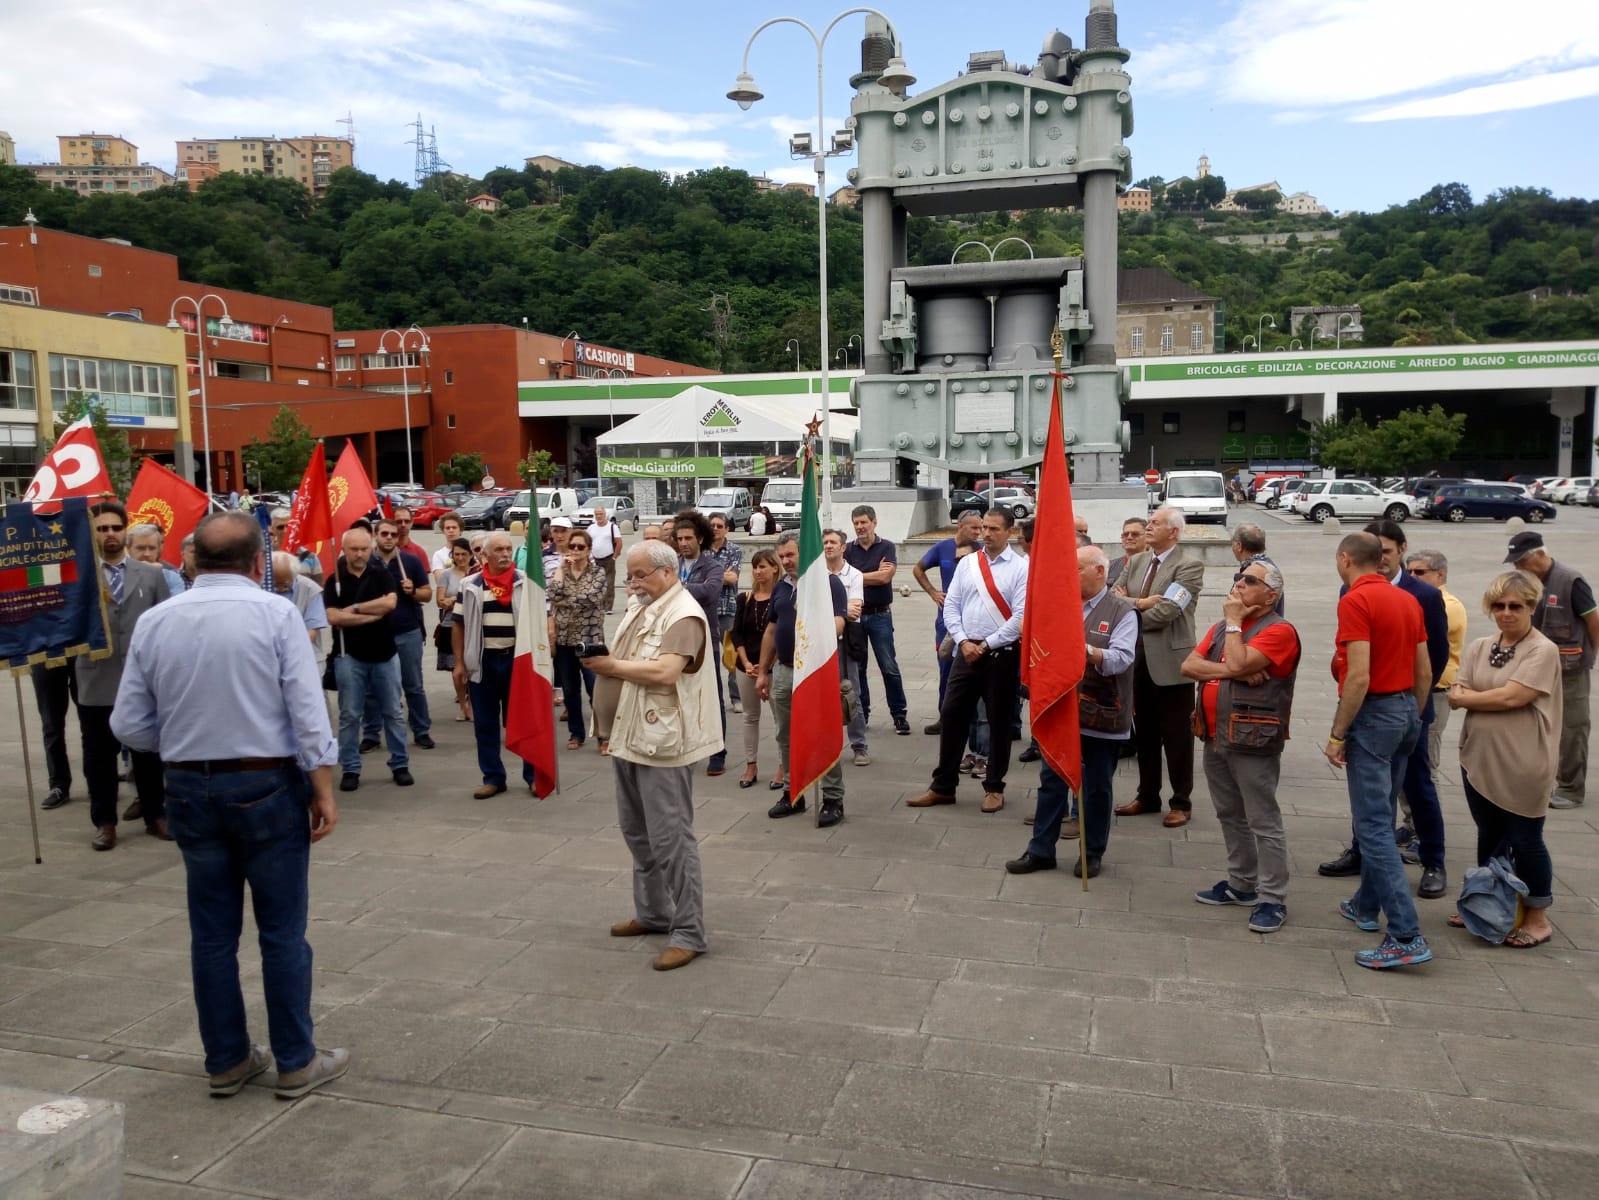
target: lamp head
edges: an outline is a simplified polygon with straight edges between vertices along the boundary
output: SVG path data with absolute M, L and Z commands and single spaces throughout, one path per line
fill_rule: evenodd
M 764 98 L 764 94 L 756 86 L 753 77 L 746 71 L 739 74 L 732 89 L 727 94 L 727 98 L 737 103 L 742 110 L 747 110 L 756 102 Z
M 855 144 L 855 134 L 853 129 L 846 128 L 834 132 L 832 136 L 832 153 L 847 153 L 853 149 Z
M 166 324 L 166 327 L 170 330 L 180 330 L 181 326 L 174 316 L 169 318 L 169 320 Z
M 801 132 L 791 135 L 789 141 L 789 148 L 791 155 L 801 157 L 810 156 L 813 152 L 813 146 L 812 135 L 808 132 Z
M 219 322 L 219 329 L 226 330 L 231 328 L 236 324 L 228 313 L 224 312 Z
M 911 74 L 905 61 L 900 55 L 892 56 L 878 79 L 879 84 L 895 93 L 902 93 L 916 82 L 916 78 Z

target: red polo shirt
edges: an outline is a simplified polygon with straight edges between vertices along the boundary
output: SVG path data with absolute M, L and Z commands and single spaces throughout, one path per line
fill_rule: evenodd
M 1348 668 L 1346 644 L 1361 641 L 1370 643 L 1370 670 L 1369 695 L 1408 691 L 1414 688 L 1415 647 L 1427 642 L 1421 606 L 1411 594 L 1394 585 L 1378 572 L 1358 577 L 1339 601 L 1336 647 L 1332 668 L 1341 696 Z
M 1268 661 L 1267 674 L 1274 678 L 1285 678 L 1294 672 L 1300 660 L 1300 645 L 1295 628 L 1284 620 L 1268 628 L 1247 645 L 1264 653 Z M 1200 701 L 1207 729 L 1215 730 L 1217 723 L 1216 711 L 1220 680 L 1209 680 L 1200 685 Z M 1221 635 L 1225 646 L 1224 622 L 1212 626 L 1195 650 L 1202 656 L 1208 656 L 1215 638 Z M 1247 635 L 1260 618 L 1243 623 L 1242 628 Z M 1225 665 L 1226 657 L 1224 649 L 1221 660 Z

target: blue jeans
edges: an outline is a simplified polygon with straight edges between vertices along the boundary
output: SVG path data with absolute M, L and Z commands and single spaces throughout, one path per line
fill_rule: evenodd
M 906 718 L 907 702 L 896 657 L 892 612 L 862 614 L 860 620 L 881 673 L 891 717 L 897 720 Z M 867 683 L 867 672 L 863 669 L 861 675 L 861 701 L 863 710 L 869 717 L 870 701 Z
M 1393 832 L 1399 794 L 1411 754 L 1420 738 L 1421 724 L 1414 698 L 1409 692 L 1366 699 L 1345 734 L 1346 773 L 1353 820 L 1361 848 L 1360 882 L 1351 903 L 1360 918 L 1376 918 L 1379 912 L 1386 914 L 1388 934 L 1405 941 L 1419 934 L 1419 921 Z
M 419 629 L 395 635 L 396 657 L 399 663 L 400 685 L 405 700 L 406 712 L 412 734 L 418 738 L 430 732 L 431 722 L 423 676 L 424 641 L 423 632 Z M 376 695 L 369 691 L 362 719 L 363 737 L 377 738 L 381 723 L 381 717 Z
M 508 716 L 508 703 L 514 654 L 510 651 L 490 651 L 482 652 L 479 682 L 468 682 L 479 766 L 484 784 L 505 786 L 507 778 L 502 756 L 503 734 Z M 531 783 L 534 777 L 533 767 L 524 760 L 522 773 L 524 782 Z
M 1095 737 L 1081 736 L 1083 774 L 1082 809 L 1085 819 L 1081 832 L 1084 853 L 1090 858 L 1102 858 L 1107 849 L 1113 797 L 1113 776 L 1123 742 Z M 1055 860 L 1062 821 L 1067 813 L 1071 798 L 1069 785 L 1051 768 L 1047 759 L 1041 761 L 1039 795 L 1028 853 L 1037 858 Z
M 362 767 L 359 746 L 363 716 L 369 695 L 373 696 L 381 714 L 389 752 L 388 766 L 391 771 L 409 766 L 406 733 L 401 704 L 400 664 L 398 655 L 379 663 L 360 662 L 347 654 L 340 654 L 335 670 L 338 687 L 339 721 L 338 742 L 341 771 L 359 775 Z
M 304 772 L 295 767 L 209 775 L 191 771 L 166 771 L 167 821 L 186 864 L 193 986 L 207 1073 L 218 1074 L 240 1065 L 252 1051 L 238 968 L 238 945 L 242 929 L 244 885 L 249 884 L 260 949 L 271 1046 L 279 1072 L 299 1071 L 315 1054 L 310 1003 L 312 987 L 312 951 L 306 939 L 310 829 L 308 806 L 311 788 Z

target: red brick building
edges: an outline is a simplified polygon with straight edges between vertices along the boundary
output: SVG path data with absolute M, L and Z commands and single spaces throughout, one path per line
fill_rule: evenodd
M 354 442 L 374 483 L 405 479 L 408 416 L 412 467 L 419 483 L 438 483 L 437 464 L 460 452 L 483 454 L 489 471 L 507 481 L 530 446 L 549 450 L 564 464 L 569 446 L 565 423 L 519 417 L 518 383 L 588 374 L 578 363 L 578 341 L 499 325 L 426 328 L 427 350 L 417 333 L 334 330 L 331 309 L 185 281 L 179 277 L 176 257 L 126 244 L 41 229 L 0 228 L 0 283 L 42 310 L 106 315 L 163 326 L 174 317 L 184 330 L 197 483 L 205 477 L 199 461 L 207 446 L 199 389 L 199 354 L 194 301 L 200 301 L 205 327 L 205 404 L 214 488 L 222 492 L 242 485 L 239 454 L 253 436 L 265 438 L 279 407 L 287 405 L 328 447 L 330 462 L 347 439 Z M 176 461 L 179 431 L 133 427 L 126 430 L 135 448 L 169 464 Z M 703 368 L 617 351 L 632 377 L 712 373 Z M 583 344 L 588 356 L 606 348 Z

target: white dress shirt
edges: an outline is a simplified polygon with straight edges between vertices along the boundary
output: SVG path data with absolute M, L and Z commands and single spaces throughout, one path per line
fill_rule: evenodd
M 962 641 L 982 641 L 993 649 L 1018 642 L 1025 608 L 1029 560 L 1008 545 L 997 558 L 988 558 L 986 548 L 960 558 L 946 594 L 943 612 L 946 629 L 958 647 Z M 987 559 L 997 589 L 1012 611 L 1009 619 L 1003 618 L 994 604 L 982 575 L 979 557 Z
M 840 569 L 834 573 L 845 589 L 847 601 L 856 602 L 863 602 L 864 576 L 859 570 L 846 561 L 842 561 Z

